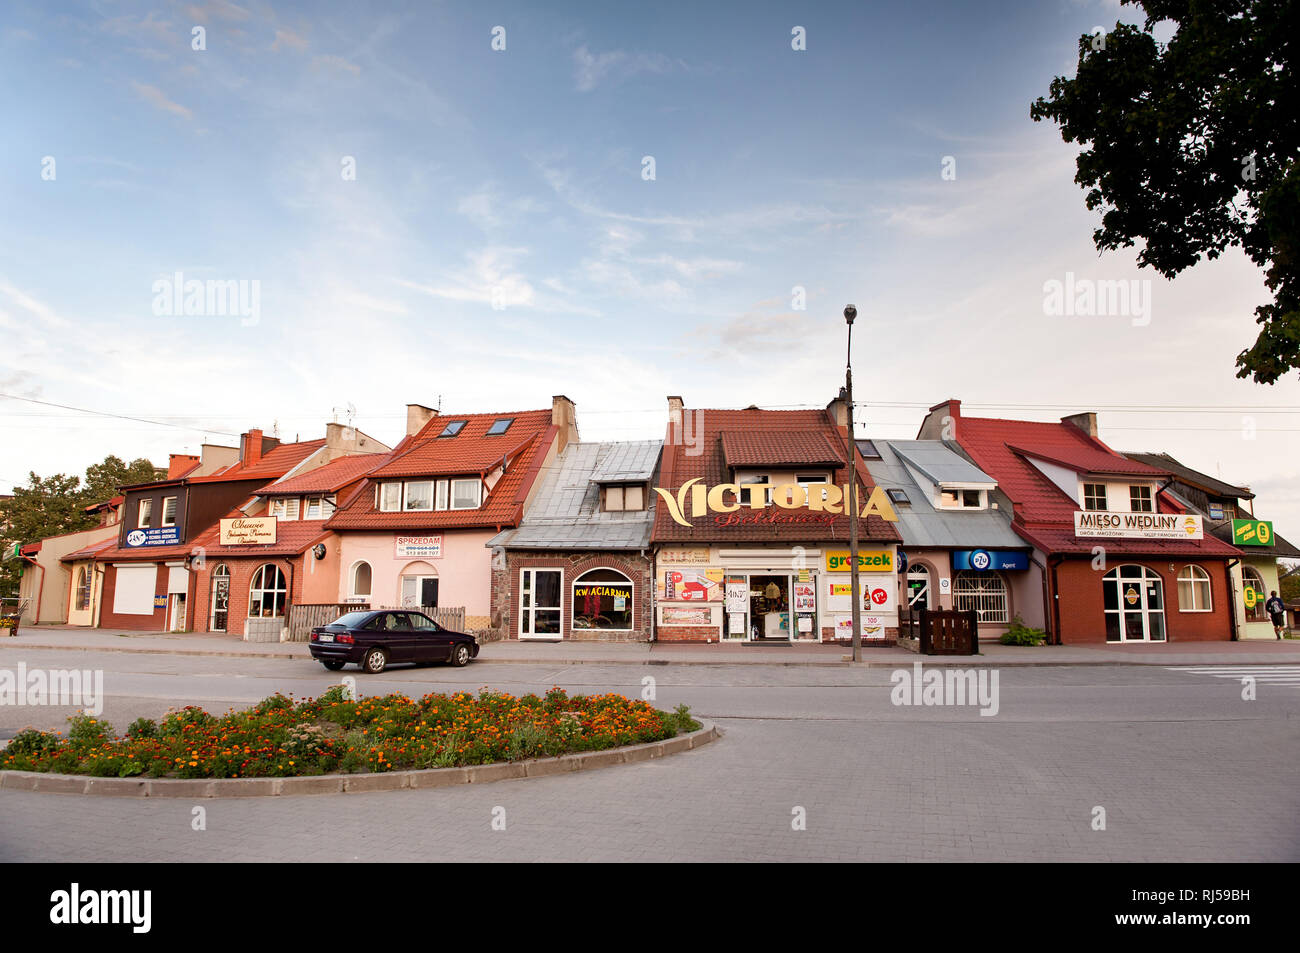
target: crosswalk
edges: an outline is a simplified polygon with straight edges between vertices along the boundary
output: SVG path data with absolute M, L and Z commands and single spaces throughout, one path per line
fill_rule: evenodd
M 1210 665 L 1171 667 L 1167 670 L 1226 679 L 1240 680 L 1246 677 L 1253 677 L 1257 683 L 1262 683 L 1300 686 L 1300 665 L 1275 664 L 1277 665 Z

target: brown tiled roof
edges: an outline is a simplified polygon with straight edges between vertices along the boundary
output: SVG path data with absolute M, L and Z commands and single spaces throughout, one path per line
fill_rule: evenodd
M 728 431 L 720 434 L 723 456 L 728 467 L 803 466 L 842 466 L 848 461 L 843 443 L 820 431 L 789 431 L 749 430 L 745 431 Z
M 335 492 L 364 477 L 372 470 L 382 465 L 390 458 L 390 454 L 378 453 L 345 456 L 305 473 L 293 475 L 271 484 L 258 491 L 260 496 L 292 496 L 313 493 Z
M 199 536 L 193 543 L 193 548 L 202 548 L 204 557 L 209 562 L 220 558 L 289 556 L 301 553 L 316 543 L 334 535 L 325 528 L 326 520 L 277 520 L 277 539 L 274 544 L 220 545 L 220 522 Z M 231 516 L 244 516 L 241 511 Z

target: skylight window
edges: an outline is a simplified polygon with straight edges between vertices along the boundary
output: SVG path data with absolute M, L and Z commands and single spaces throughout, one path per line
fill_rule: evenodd
M 439 435 L 439 437 L 453 437 L 460 433 L 468 421 L 462 420 L 449 421 L 444 429 Z
M 502 418 L 494 421 L 490 428 L 487 430 L 486 435 L 498 435 L 506 432 L 513 422 L 514 418 Z
M 858 448 L 862 455 L 865 459 L 881 459 L 881 456 L 873 441 L 864 439 L 857 441 Z
M 910 500 L 905 490 L 900 488 L 892 488 L 887 491 L 891 501 L 900 505 L 910 505 Z

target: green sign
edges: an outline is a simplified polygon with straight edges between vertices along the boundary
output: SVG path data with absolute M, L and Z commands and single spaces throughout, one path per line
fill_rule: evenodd
M 1272 521 L 1233 519 L 1233 541 L 1235 545 L 1252 546 L 1272 546 L 1273 540 Z
M 1248 609 L 1253 609 L 1256 604 L 1259 600 L 1259 597 L 1253 588 L 1247 587 L 1244 590 L 1244 600 L 1245 604 Z

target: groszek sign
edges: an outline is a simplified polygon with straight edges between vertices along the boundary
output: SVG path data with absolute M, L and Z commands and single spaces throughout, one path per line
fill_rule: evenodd
M 954 570 L 996 571 L 1001 570 L 1027 570 L 1029 563 L 1028 554 L 1022 551 L 982 550 L 954 550 L 952 556 L 952 566 Z
M 1235 545 L 1250 546 L 1271 546 L 1274 540 L 1271 521 L 1233 519 L 1233 541 Z
M 420 536 L 397 535 L 395 539 L 395 558 L 402 559 L 431 558 L 441 558 L 442 535 Z
M 1074 528 L 1076 537 L 1096 537 L 1180 540 L 1199 540 L 1203 538 L 1202 517 L 1195 515 L 1098 511 L 1074 511 Z
M 220 523 L 220 544 L 224 546 L 231 545 L 259 545 L 274 544 L 277 540 L 277 517 L 246 517 L 244 518 L 222 519 Z
M 867 572 L 894 572 L 894 565 L 891 552 L 887 550 L 858 550 L 858 566 L 860 571 Z M 828 551 L 825 557 L 827 570 L 833 572 L 851 572 L 850 551 Z
M 755 522 L 831 522 L 830 517 L 846 512 L 844 504 L 849 495 L 849 484 L 811 483 L 807 485 L 758 483 L 748 484 L 717 484 L 711 487 L 700 482 L 700 478 L 691 478 L 674 492 L 670 489 L 655 487 L 669 514 L 676 523 L 690 528 L 686 515 L 695 518 L 715 514 L 723 516 L 745 509 L 756 511 L 771 507 L 775 510 L 807 510 L 807 514 L 782 514 L 774 512 L 761 517 L 753 515 L 726 520 L 727 524 Z M 874 487 L 858 515 L 864 517 L 874 514 L 887 521 L 896 522 L 898 517 L 882 487 Z M 748 502 L 742 502 L 742 494 L 748 490 Z

